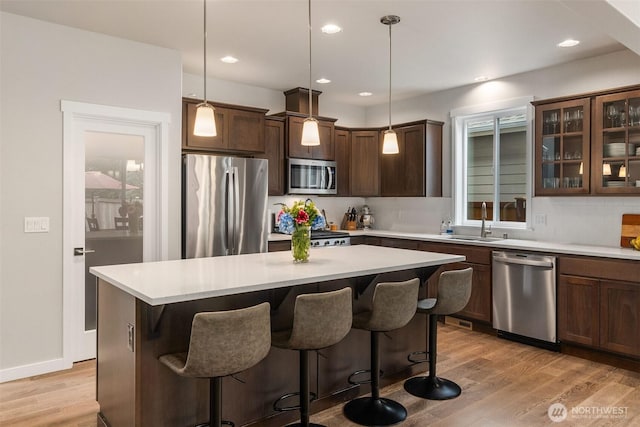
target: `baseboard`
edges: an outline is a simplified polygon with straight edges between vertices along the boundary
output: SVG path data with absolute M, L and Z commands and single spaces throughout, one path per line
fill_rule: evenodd
M 4 369 L 0 370 L 0 383 L 11 381 L 58 371 L 62 370 L 69 369 L 74 365 L 66 361 L 62 358 L 41 362 Z

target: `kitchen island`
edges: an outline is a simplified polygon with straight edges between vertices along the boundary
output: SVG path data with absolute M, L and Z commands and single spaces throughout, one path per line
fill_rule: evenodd
M 463 256 L 359 245 L 313 251 L 309 263 L 293 264 L 290 252 L 281 252 L 97 267 L 90 269 L 98 278 L 97 397 L 100 406 L 99 422 L 111 426 L 153 426 L 195 425 L 208 419 L 208 381 L 180 378 L 157 361 L 161 354 L 187 350 L 192 317 L 196 312 L 234 309 L 268 301 L 271 305 L 273 330 L 285 329 L 290 325 L 296 296 L 303 293 L 333 290 L 348 286 L 353 288 L 355 312 L 369 305 L 375 282 L 419 277 L 423 283 L 440 265 L 464 261 Z M 275 414 L 271 405 L 278 396 L 298 389 L 297 352 L 272 348 L 267 358 L 254 367 L 238 375 L 244 384 L 228 377 L 223 380 L 223 417 L 234 421 L 237 426 L 260 422 L 265 425 L 282 425 L 296 418 L 296 413 Z M 346 399 L 367 391 L 366 387 L 350 386 L 345 380 L 351 372 L 369 367 L 369 334 L 353 329 L 342 342 L 320 352 L 311 362 L 311 384 L 319 399 L 311 410 L 317 410 L 339 399 Z M 422 368 L 414 368 L 406 360 L 407 353 L 426 349 L 426 324 L 424 316 L 417 316 L 405 328 L 391 332 L 380 348 L 386 377 L 394 375 L 408 376 Z M 422 287 L 421 296 L 427 291 Z

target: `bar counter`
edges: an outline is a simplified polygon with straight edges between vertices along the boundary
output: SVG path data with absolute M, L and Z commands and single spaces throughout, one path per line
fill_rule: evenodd
M 163 426 L 194 425 L 208 420 L 208 381 L 179 377 L 157 361 L 161 354 L 187 350 L 192 317 L 197 312 L 235 309 L 268 301 L 271 305 L 273 331 L 290 327 L 296 295 L 303 293 L 328 291 L 349 286 L 354 290 L 354 311 L 364 310 L 370 302 L 375 282 L 420 277 L 422 284 L 440 265 L 463 261 L 462 256 L 361 245 L 312 250 L 309 263 L 294 264 L 289 251 L 232 256 L 96 267 L 90 270 L 98 279 L 97 376 L 97 399 L 100 406 L 99 423 L 106 426 Z M 227 376 L 223 382 L 223 418 L 234 421 L 238 425 L 283 425 L 296 418 L 297 413 L 275 413 L 270 405 L 280 395 L 297 390 L 297 352 L 272 348 L 267 358 L 254 367 L 237 375 L 244 383 Z M 345 380 L 352 371 L 369 368 L 369 334 L 353 329 L 342 342 L 320 352 L 311 362 L 311 386 L 320 399 L 311 406 L 314 412 L 335 401 L 367 392 L 367 387 L 350 386 Z M 416 316 L 405 328 L 389 333 L 390 340 L 383 340 L 381 347 L 382 368 L 386 375 L 402 373 L 407 377 L 415 372 L 405 358 L 409 352 L 426 349 L 426 316 Z M 426 288 L 422 285 L 420 295 L 426 296 Z

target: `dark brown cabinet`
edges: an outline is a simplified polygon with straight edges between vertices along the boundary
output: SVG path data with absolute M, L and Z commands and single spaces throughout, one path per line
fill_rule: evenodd
M 412 196 L 416 197 L 425 196 L 437 197 L 442 195 L 442 171 L 441 167 L 442 149 L 442 122 L 436 122 L 424 121 L 410 124 L 394 127 L 398 139 L 399 153 L 392 155 L 381 155 L 381 196 Z
M 265 152 L 264 157 L 269 161 L 268 194 L 272 196 L 284 195 L 286 190 L 285 183 L 286 168 L 285 159 L 285 149 L 284 144 L 285 126 L 283 118 L 267 118 L 265 121 Z
M 619 353 L 635 356 L 640 356 L 640 283 L 633 283 L 604 280 L 600 282 L 600 346 L 604 349 Z
M 472 291 L 469 301 L 465 307 L 453 316 L 479 321 L 484 323 L 491 324 L 492 320 L 492 302 L 491 267 L 490 263 L 491 257 L 491 248 L 486 248 L 466 245 L 444 244 L 421 242 L 419 246 L 420 250 L 439 253 L 447 253 L 451 254 L 462 255 L 466 257 L 466 262 L 450 264 L 443 266 L 435 273 L 430 277 L 428 285 L 428 294 L 431 298 L 436 296 L 439 276 L 443 271 L 461 269 L 473 267 L 472 286 Z
M 380 161 L 379 132 L 374 130 L 353 130 L 351 133 L 351 151 L 350 174 L 351 196 L 376 196 L 380 195 Z
M 593 144 L 594 156 L 592 169 L 594 189 L 596 194 L 633 195 L 640 195 L 640 90 L 634 90 L 615 94 L 596 96 L 595 101 Z
M 334 145 L 334 119 L 319 119 L 318 124 L 320 139 L 320 146 L 305 146 L 301 145 L 302 132 L 305 116 L 297 116 L 287 115 L 287 135 L 288 157 L 313 159 L 322 160 L 335 160 Z
M 640 86 L 634 85 L 600 92 L 533 102 L 535 109 L 535 194 L 539 196 L 600 195 L 640 195 L 640 184 L 637 179 L 640 174 Z
M 557 303 L 558 309 L 558 335 L 560 340 L 564 342 L 571 342 L 594 347 L 598 346 L 599 342 L 599 280 L 565 275 L 559 275 Z
M 350 196 L 350 176 L 351 140 L 351 132 L 347 129 L 340 129 L 336 128 L 334 133 L 335 147 L 335 158 L 337 170 L 337 196 Z
M 536 195 L 570 195 L 589 193 L 590 173 L 590 98 L 579 99 L 536 105 L 535 137 L 535 189 Z
M 558 294 L 558 333 L 562 342 L 573 343 L 634 357 L 640 357 L 640 264 L 635 261 L 616 260 L 582 257 L 560 257 L 558 265 L 559 271 Z
M 288 251 L 291 250 L 291 244 L 290 240 L 284 240 L 282 241 L 272 241 L 268 242 L 268 252 L 284 251 Z
M 189 99 L 185 98 L 183 102 L 183 131 L 182 146 L 183 150 L 227 152 L 252 153 L 264 153 L 265 149 L 264 123 L 265 114 L 268 110 L 249 107 L 236 106 L 225 104 L 211 103 L 215 109 L 217 137 L 201 137 L 193 135 L 195 121 L 196 107 L 200 100 Z
M 399 154 L 381 155 L 381 196 L 425 196 L 425 124 L 417 124 L 416 125 L 394 128 L 398 140 Z M 379 149 L 382 150 L 382 144 Z

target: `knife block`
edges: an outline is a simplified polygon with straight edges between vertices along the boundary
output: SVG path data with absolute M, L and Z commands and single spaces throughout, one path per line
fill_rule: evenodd
M 349 218 L 349 214 L 345 213 L 341 222 L 340 227 L 341 229 L 346 230 L 356 230 L 357 228 L 357 222 L 355 221 L 351 221 L 347 218 Z

